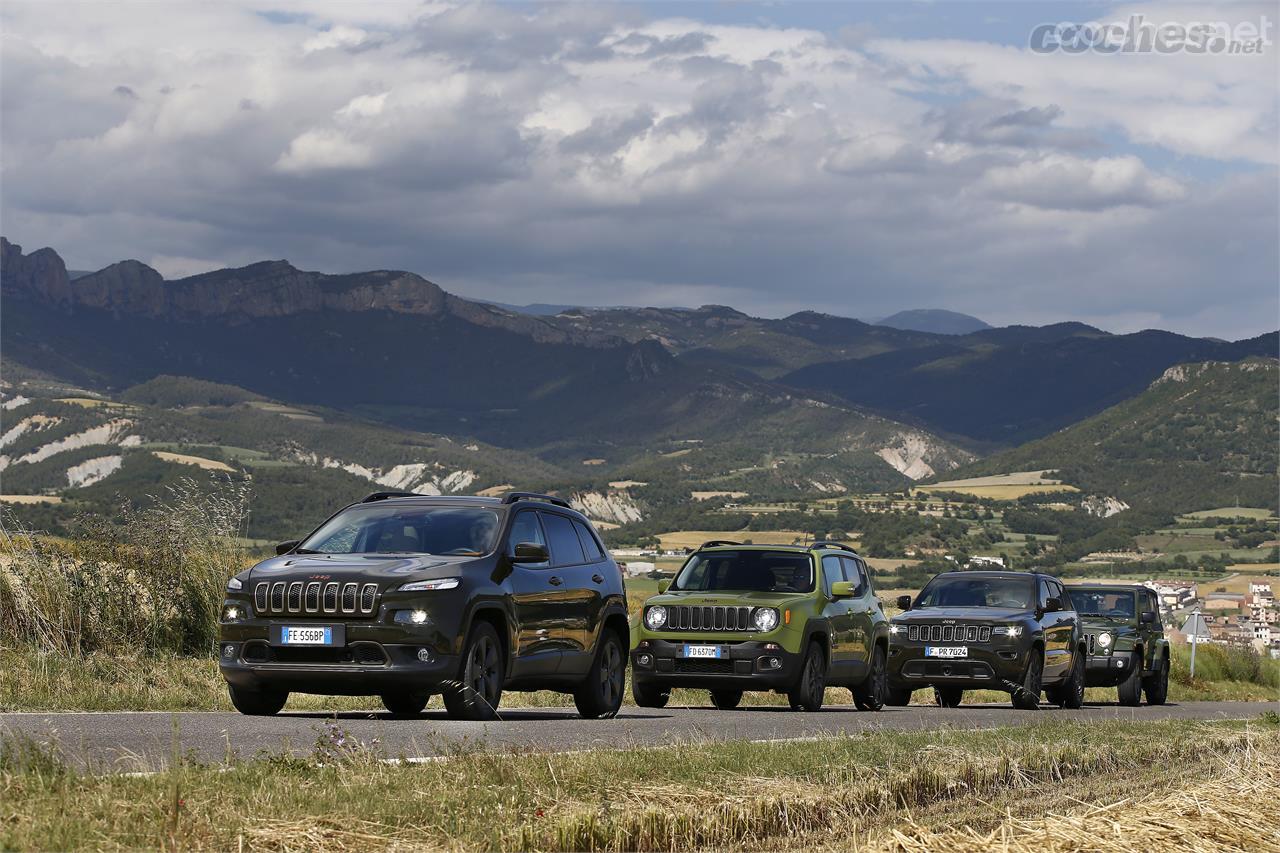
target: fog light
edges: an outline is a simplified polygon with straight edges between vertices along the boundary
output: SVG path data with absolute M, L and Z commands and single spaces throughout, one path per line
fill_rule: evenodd
M 1125 664 L 1124 659 L 1115 659 L 1115 666 L 1118 668 L 1123 668 Z
M 763 669 L 772 669 L 776 670 L 781 668 L 781 660 L 776 657 L 767 657 L 762 659 L 761 663 Z
M 417 658 L 420 662 L 427 663 L 433 662 L 434 658 L 433 652 L 429 649 L 424 647 L 419 649 L 417 652 Z
M 235 646 L 230 644 L 222 646 L 222 656 L 225 658 L 232 658 L 235 653 Z
M 223 608 L 222 620 L 225 622 L 235 622 L 240 621 L 245 617 L 245 613 L 239 606 L 233 605 L 229 605 Z
M 405 624 L 415 626 L 425 625 L 431 621 L 428 611 L 420 609 L 413 610 L 404 610 L 396 611 L 394 615 L 394 621 L 399 624 Z
M 647 653 L 644 653 L 637 656 L 637 664 L 644 666 L 648 666 L 652 664 L 653 656 Z

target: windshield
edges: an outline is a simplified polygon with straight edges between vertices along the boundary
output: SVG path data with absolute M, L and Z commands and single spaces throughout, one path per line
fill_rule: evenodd
M 675 590 L 712 591 L 801 592 L 811 592 L 814 588 L 814 575 L 812 563 L 807 554 L 761 551 L 719 551 L 695 555 L 683 568 L 670 587 Z
M 1031 576 L 1024 577 L 1005 577 L 944 575 L 936 577 L 928 583 L 917 599 L 914 608 L 939 607 L 989 607 L 1010 608 L 1030 610 L 1034 599 L 1034 587 Z
M 1135 597 L 1132 592 L 1082 589 L 1069 589 L 1069 594 L 1074 608 L 1080 616 L 1102 616 L 1122 618 L 1132 618 L 1135 613 Z
M 498 528 L 498 514 L 485 508 L 461 507 L 376 505 L 355 507 L 337 515 L 310 537 L 296 550 L 300 553 L 342 554 L 378 553 L 481 556 L 493 550 Z

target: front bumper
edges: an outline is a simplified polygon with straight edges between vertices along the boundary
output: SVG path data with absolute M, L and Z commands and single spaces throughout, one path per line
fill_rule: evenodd
M 1116 654 L 1100 655 L 1091 655 L 1086 658 L 1085 675 L 1085 682 L 1087 687 L 1102 687 L 1115 686 L 1125 681 L 1129 677 L 1131 670 L 1131 656 L 1127 653 Z
M 677 641 L 657 639 L 642 640 L 631 652 L 632 680 L 642 684 L 701 689 L 768 690 L 783 690 L 791 688 L 798 679 L 801 663 L 801 655 L 786 651 L 777 644 L 758 641 L 726 641 L 720 637 L 687 637 Z M 721 646 L 727 657 L 717 659 L 684 658 L 683 651 L 685 644 Z
M 218 667 L 227 683 L 250 690 L 268 689 L 335 695 L 370 695 L 392 690 L 428 690 L 436 693 L 460 671 L 460 658 L 452 647 L 452 638 L 433 626 L 414 628 L 371 621 L 327 622 L 312 619 L 300 620 L 253 619 L 221 625 Z M 342 625 L 343 640 L 339 646 L 284 646 L 277 643 L 283 625 Z
M 933 686 L 959 687 L 966 689 L 989 689 L 1011 691 L 1020 685 L 1025 673 L 1028 647 L 1021 643 L 969 645 L 967 657 L 948 659 L 925 657 L 925 644 L 898 643 L 891 640 L 888 671 L 891 688 L 912 690 Z

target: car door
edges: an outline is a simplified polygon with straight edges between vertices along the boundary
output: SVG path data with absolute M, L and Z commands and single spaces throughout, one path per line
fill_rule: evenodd
M 1048 577 L 1038 577 L 1038 611 L 1045 639 L 1045 662 L 1043 679 L 1047 682 L 1055 681 L 1065 676 L 1069 671 L 1072 661 L 1071 641 L 1074 627 L 1074 612 L 1069 610 L 1065 611 L 1045 612 L 1044 607 L 1047 600 L 1060 595 L 1061 587 L 1056 590 Z M 1070 602 L 1059 599 L 1063 607 L 1071 607 Z
M 827 603 L 824 609 L 830 631 L 831 651 L 828 680 L 834 682 L 844 682 L 853 678 L 857 662 L 855 650 L 854 623 L 851 607 L 851 598 L 836 599 L 832 597 L 832 584 L 846 580 L 844 561 L 837 555 L 829 554 L 822 557 L 821 563 L 823 590 L 827 598 Z
M 538 510 L 551 550 L 551 576 L 548 582 L 555 588 L 551 594 L 555 602 L 556 617 L 551 632 L 558 648 L 562 649 L 562 659 L 559 672 L 586 672 L 590 665 L 592 609 L 592 601 L 599 598 L 598 588 L 591 581 L 592 569 L 587 562 L 582 544 L 571 518 L 555 511 Z
M 548 562 L 535 564 L 513 563 L 509 577 L 516 623 L 516 655 L 514 675 L 520 676 L 549 674 L 557 671 L 564 646 L 555 635 L 557 621 L 562 617 L 556 587 L 550 582 L 553 576 L 552 565 Z M 516 514 L 511 524 L 504 551 L 510 559 L 518 544 L 533 543 L 548 547 L 548 541 L 537 512 L 533 510 L 522 510 Z
M 860 672 L 870 665 L 870 657 L 874 642 L 874 616 L 878 603 L 875 598 L 868 569 L 861 559 L 853 557 L 842 557 L 845 567 L 846 579 L 855 584 L 855 596 L 849 602 L 852 625 L 851 632 L 851 651 L 859 666 L 855 667 Z

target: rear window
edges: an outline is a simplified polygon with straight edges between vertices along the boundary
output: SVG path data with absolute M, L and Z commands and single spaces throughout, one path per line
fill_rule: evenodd
M 812 562 L 807 554 L 763 551 L 716 551 L 694 555 L 684 566 L 672 584 L 672 589 L 698 591 L 810 592 L 814 590 L 814 574 Z
M 599 543 L 586 525 L 575 520 L 573 523 L 578 534 L 580 542 L 588 562 L 596 562 L 604 558 Z

